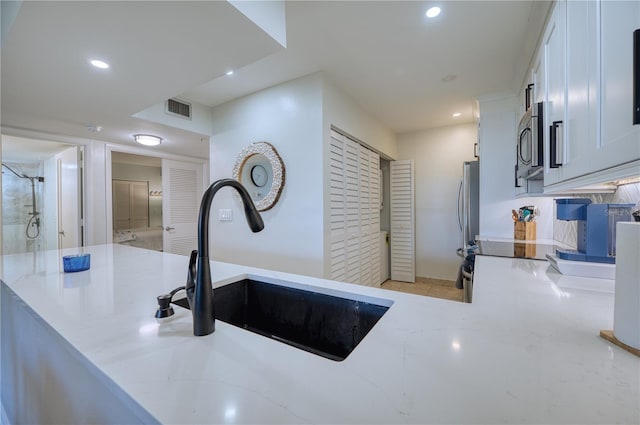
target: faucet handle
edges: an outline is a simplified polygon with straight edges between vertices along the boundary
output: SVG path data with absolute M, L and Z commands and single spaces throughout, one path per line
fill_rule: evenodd
M 188 269 L 188 280 L 189 280 L 195 284 L 196 275 L 197 269 L 197 261 L 198 251 L 196 250 L 192 250 L 190 257 Z
M 196 282 L 197 266 L 197 262 L 198 250 L 192 250 L 190 256 L 188 268 L 187 279 L 185 286 L 188 296 L 194 292 Z

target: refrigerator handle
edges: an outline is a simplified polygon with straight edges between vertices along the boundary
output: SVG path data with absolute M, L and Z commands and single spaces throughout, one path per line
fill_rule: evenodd
M 463 231 L 462 219 L 461 208 L 462 195 L 463 183 L 463 179 L 461 179 L 459 185 L 458 195 L 457 202 L 457 215 L 460 233 L 461 232 Z
M 633 125 L 637 125 L 640 124 L 640 29 L 636 29 L 634 32 L 633 53 Z

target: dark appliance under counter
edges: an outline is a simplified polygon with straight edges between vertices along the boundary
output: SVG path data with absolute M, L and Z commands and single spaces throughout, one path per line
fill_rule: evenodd
M 477 255 L 514 258 L 520 258 L 547 261 L 546 255 L 555 253 L 556 246 L 552 244 L 537 243 L 530 241 L 526 242 L 514 241 L 498 241 L 482 240 L 477 242 L 478 248 Z

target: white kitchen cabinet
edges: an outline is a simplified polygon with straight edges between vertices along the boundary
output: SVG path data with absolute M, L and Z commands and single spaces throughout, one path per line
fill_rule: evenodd
M 565 116 L 563 124 L 564 138 L 562 165 L 559 169 L 563 181 L 584 174 L 588 172 L 588 146 L 595 145 L 597 138 L 598 102 L 597 59 L 597 34 L 594 30 L 596 23 L 597 2 L 589 1 L 567 1 L 566 6 L 566 87 Z
M 640 125 L 633 125 L 632 121 L 633 53 L 633 31 L 640 28 L 640 0 L 631 1 L 600 1 L 600 19 L 599 23 L 600 43 L 601 118 L 600 137 L 597 143 L 590 143 L 589 160 L 590 171 L 596 171 L 640 159 Z
M 376 287 L 379 283 L 380 266 L 379 237 L 380 228 L 379 191 L 379 155 L 362 146 L 358 143 L 332 130 L 331 135 L 329 156 L 330 176 L 330 221 L 331 237 L 330 260 L 330 279 Z
M 564 72 L 561 76 L 549 74 L 549 84 L 558 92 L 564 89 L 562 110 L 548 120 L 546 127 L 545 144 L 548 149 L 547 173 L 545 177 L 545 186 L 589 173 L 588 148 L 597 142 L 598 102 L 597 53 L 597 34 L 594 30 L 596 23 L 597 3 L 582 1 L 564 1 L 557 4 L 559 10 L 558 19 L 562 21 L 558 27 L 558 39 L 563 38 L 563 55 L 560 59 L 564 59 Z M 554 136 L 557 143 L 552 143 Z
M 541 47 L 544 57 L 545 79 L 545 192 L 549 193 L 593 182 L 595 176 L 602 182 L 607 181 L 609 176 L 607 170 L 614 170 L 609 177 L 620 176 L 619 167 L 640 160 L 640 125 L 632 126 L 632 45 L 634 29 L 640 28 L 640 1 L 558 1 L 555 6 L 546 27 Z M 634 167 L 628 167 L 627 173 L 634 174 Z
M 545 102 L 546 90 L 545 67 L 545 60 L 544 51 L 540 50 L 533 65 L 532 74 L 533 91 L 531 96 L 534 103 L 541 102 Z
M 545 85 L 541 87 L 544 93 L 544 122 L 545 170 L 544 180 L 546 184 L 560 180 L 562 176 L 559 168 L 562 163 L 562 146 L 564 130 L 565 110 L 566 73 L 565 56 L 565 23 L 566 3 L 562 1 L 556 3 L 553 10 L 544 33 L 541 48 L 544 58 L 544 79 Z
M 530 82 L 526 84 L 526 88 L 521 99 L 522 110 L 518 117 L 524 117 L 525 109 L 527 105 L 526 99 L 527 95 L 525 91 L 529 90 L 529 100 L 531 105 L 542 102 L 546 103 L 546 81 L 545 50 L 540 48 L 534 61 L 533 60 Z M 523 178 L 517 178 L 515 181 L 515 194 L 517 197 L 530 196 L 543 192 L 543 180 L 527 180 Z M 546 109 L 543 105 L 543 116 L 542 114 L 543 125 L 546 129 L 547 116 L 546 118 Z M 547 131 L 543 130 L 543 135 Z M 518 163 L 517 157 L 515 162 Z

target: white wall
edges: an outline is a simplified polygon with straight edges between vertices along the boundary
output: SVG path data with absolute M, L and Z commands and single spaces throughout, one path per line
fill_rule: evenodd
M 415 164 L 416 265 L 416 276 L 452 280 L 456 280 L 460 259 L 456 252 L 460 244 L 460 233 L 457 215 L 457 199 L 460 180 L 462 176 L 462 165 L 464 161 L 474 160 L 474 144 L 477 139 L 477 130 L 475 123 L 444 127 L 398 135 L 398 159 L 413 159 Z
M 273 208 L 261 214 L 265 223 L 264 231 L 253 235 L 247 225 L 239 202 L 232 194 L 232 188 L 219 191 L 212 205 L 211 222 L 211 256 L 217 260 L 321 277 L 324 273 L 323 242 L 323 200 L 322 157 L 323 153 L 322 92 L 322 78 L 318 73 L 281 84 L 213 108 L 213 129 L 210 145 L 210 170 L 211 181 L 231 177 L 234 163 L 241 150 L 252 143 L 262 141 L 270 142 L 279 153 L 285 165 L 285 185 L 279 201 Z M 233 208 L 233 222 L 218 222 L 218 210 L 222 208 Z
M 330 135 L 330 126 L 332 125 L 358 140 L 388 159 L 396 159 L 397 155 L 396 137 L 394 132 L 380 123 L 373 117 L 362 110 L 358 104 L 343 92 L 325 76 L 323 76 L 323 100 L 324 134 L 325 144 L 329 145 Z
M 361 110 L 359 106 L 343 93 L 320 72 L 272 87 L 214 108 L 213 113 L 213 131 L 210 144 L 211 181 L 230 176 L 237 156 L 243 148 L 254 142 L 265 141 L 272 143 L 282 157 L 286 171 L 285 185 L 280 199 L 274 208 L 262 213 L 266 228 L 258 234 L 250 234 L 239 203 L 230 190 L 220 192 L 213 204 L 212 219 L 212 257 L 217 260 L 321 277 L 325 276 L 325 261 L 329 238 L 325 235 L 328 200 L 324 191 L 330 131 L 332 125 L 366 143 L 373 149 L 389 157 L 396 157 L 395 134 Z M 219 208 L 234 208 L 234 219 L 231 223 L 217 221 Z
M 514 96 L 504 96 L 480 101 L 480 230 L 480 238 L 502 238 L 513 239 L 513 223 L 511 211 L 525 205 L 535 205 L 539 208 L 540 214 L 537 218 L 537 240 L 549 241 L 553 240 L 553 218 L 554 212 L 552 198 L 542 197 L 515 197 L 514 172 L 516 149 L 516 129 L 520 100 Z

